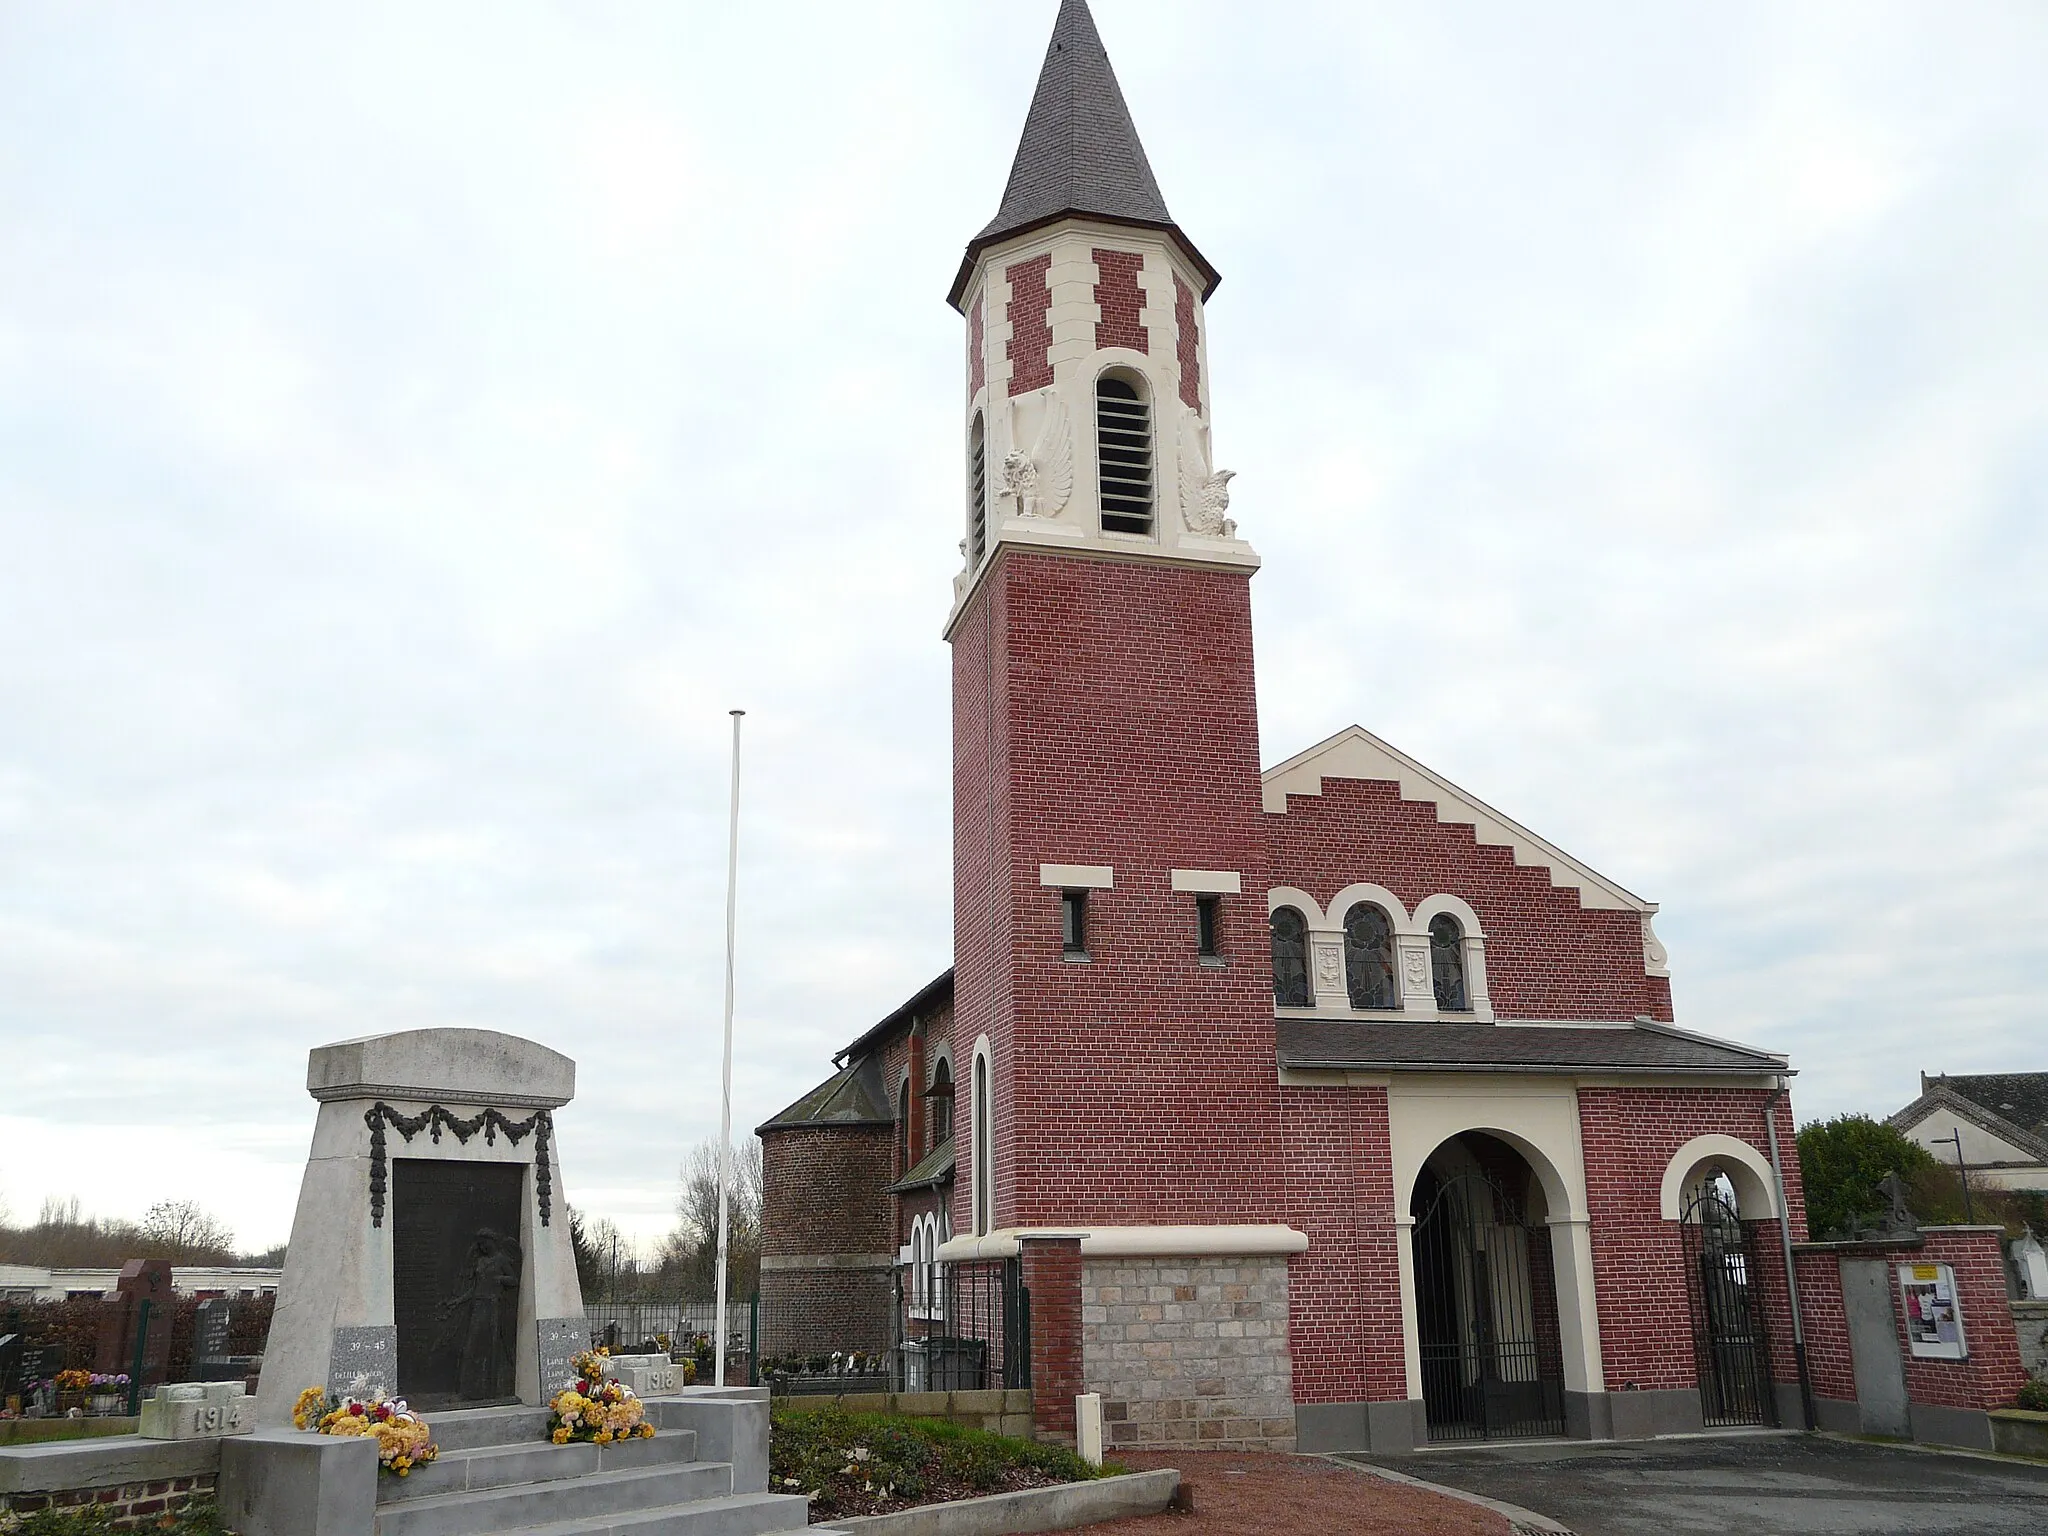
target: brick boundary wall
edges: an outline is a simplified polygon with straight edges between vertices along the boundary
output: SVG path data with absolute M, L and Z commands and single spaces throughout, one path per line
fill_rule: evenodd
M 1916 1404 L 1938 1407 L 1991 1410 L 2009 1407 L 2028 1376 L 2022 1363 L 2007 1290 L 2002 1236 L 1995 1232 L 1931 1228 L 1924 1231 L 1925 1245 L 1916 1253 L 1900 1253 L 1891 1260 L 1893 1299 L 1909 1399 Z M 1897 1296 L 1896 1264 L 1915 1262 L 1944 1263 L 1954 1268 L 1968 1358 L 1959 1362 L 1914 1357 L 1907 1344 L 1903 1311 Z
M 1022 1279 L 1030 1294 L 1033 1416 L 1038 1437 L 1073 1445 L 1076 1432 L 1075 1399 L 1084 1389 L 1083 1367 L 1080 1237 L 1025 1238 L 1021 1243 Z
M 1137 278 L 1145 262 L 1142 254 L 1095 247 L 1091 253 L 1100 275 L 1093 294 L 1100 311 L 1094 341 L 1097 349 L 1125 348 L 1149 355 L 1149 333 L 1140 318 L 1145 298 Z
M 1289 1347 L 1289 1261 L 1283 1256 L 1225 1258 L 1118 1258 L 1084 1262 L 1081 1283 L 1083 1369 L 1089 1391 L 1101 1393 L 1108 1444 L 1118 1448 L 1293 1451 L 1296 1442 Z
M 209 1473 L 191 1476 L 105 1487 L 0 1495 L 0 1510 L 25 1515 L 49 1509 L 80 1509 L 91 1506 L 101 1509 L 117 1530 L 145 1530 L 166 1514 L 174 1513 L 213 1496 L 216 1478 Z

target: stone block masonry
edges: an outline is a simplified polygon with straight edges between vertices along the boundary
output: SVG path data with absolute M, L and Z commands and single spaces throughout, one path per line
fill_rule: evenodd
M 1087 1390 L 1100 1393 L 1110 1447 L 1291 1451 L 1296 1443 L 1288 1333 L 1288 1264 L 1285 1258 L 1214 1258 L 1086 1261 L 1082 1267 L 1082 1372 Z

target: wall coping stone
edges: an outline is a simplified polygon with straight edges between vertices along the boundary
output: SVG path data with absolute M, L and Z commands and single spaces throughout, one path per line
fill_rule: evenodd
M 1176 1469 L 1159 1469 L 1043 1488 L 921 1506 L 888 1514 L 854 1518 L 810 1527 L 810 1536 L 973 1536 L 1007 1536 L 1011 1533 L 1055 1531 L 1112 1519 L 1163 1513 L 1179 1487 L 1182 1474 Z
M 0 1494 L 33 1493 L 116 1486 L 216 1473 L 219 1465 L 221 1440 L 150 1440 L 130 1434 L 100 1438 L 0 1448 Z

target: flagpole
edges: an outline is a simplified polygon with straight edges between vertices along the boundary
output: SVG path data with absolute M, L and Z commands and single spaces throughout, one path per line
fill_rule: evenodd
M 728 1198 L 731 1152 L 731 1102 L 734 1000 L 737 850 L 739 818 L 741 723 L 745 710 L 731 710 L 732 728 L 724 1009 L 720 1131 L 718 1165 L 718 1214 L 715 1277 L 715 1386 L 726 1386 L 728 1231 Z

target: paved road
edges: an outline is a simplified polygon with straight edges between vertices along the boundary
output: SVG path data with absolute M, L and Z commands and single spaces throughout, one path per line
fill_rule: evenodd
M 1357 1457 L 1417 1478 L 1517 1504 L 1562 1522 L 1580 1536 L 1887 1536 L 1893 1533 L 1967 1533 L 1971 1536 L 2040 1536 L 2048 1531 L 2048 1466 L 1944 1454 L 1815 1436 L 1761 1435 L 1601 1445 L 1499 1446 L 1431 1452 L 1405 1457 Z

